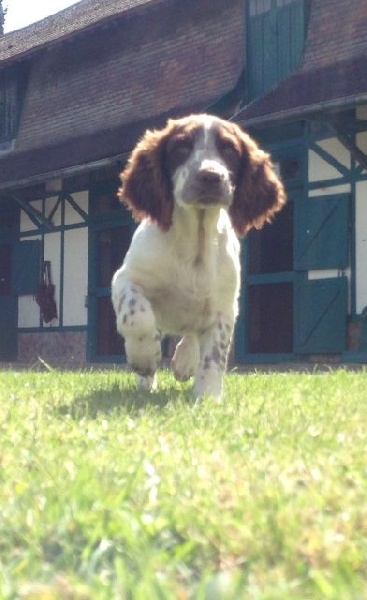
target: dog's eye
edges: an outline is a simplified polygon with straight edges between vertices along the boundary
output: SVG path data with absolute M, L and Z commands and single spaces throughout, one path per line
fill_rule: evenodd
M 192 150 L 193 144 L 190 138 L 184 137 L 180 138 L 176 138 L 173 143 L 172 148 L 173 152 L 178 156 L 181 158 L 186 158 L 190 154 Z
M 238 151 L 237 149 L 230 140 L 223 139 L 218 141 L 220 142 L 218 143 L 220 151 L 223 155 L 230 158 L 239 156 L 238 155 Z
M 192 151 L 193 147 L 193 141 L 190 137 L 184 136 L 178 135 L 180 136 L 171 137 L 166 148 L 166 162 L 169 172 L 172 174 L 177 168 L 179 166 L 186 162 L 190 155 Z

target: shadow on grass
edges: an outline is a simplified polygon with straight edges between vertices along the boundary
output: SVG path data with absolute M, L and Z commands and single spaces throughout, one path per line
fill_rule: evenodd
M 63 405 L 59 406 L 58 411 L 60 415 L 68 415 L 77 420 L 84 418 L 95 418 L 99 415 L 109 415 L 113 413 L 126 412 L 135 415 L 148 408 L 163 409 L 169 402 L 182 401 L 189 404 L 194 402 L 193 397 L 189 390 L 175 389 L 174 387 L 154 392 L 132 389 L 122 389 L 117 383 L 108 389 L 99 389 L 77 398 L 70 405 Z

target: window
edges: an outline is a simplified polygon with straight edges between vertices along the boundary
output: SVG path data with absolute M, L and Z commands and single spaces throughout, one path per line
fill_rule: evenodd
M 262 14 L 269 11 L 271 8 L 271 0 L 251 0 L 250 3 L 249 8 L 249 12 L 250 16 L 253 16 Z
M 24 94 L 26 79 L 26 73 L 24 68 L 6 69 L 0 70 L 0 144 L 14 139 L 16 135 L 21 105 Z
M 277 6 L 280 7 L 285 6 L 289 4 L 295 3 L 298 1 L 296 0 L 277 0 Z

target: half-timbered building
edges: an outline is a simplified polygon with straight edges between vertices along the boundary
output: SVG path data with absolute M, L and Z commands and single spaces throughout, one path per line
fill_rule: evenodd
M 207 110 L 218 100 L 236 95 L 244 64 L 243 1 L 207 0 L 83 0 L 72 7 L 35 24 L 0 37 L 0 360 L 15 360 L 31 365 L 39 356 L 48 361 L 77 365 L 90 361 L 121 361 L 122 341 L 117 334 L 110 299 L 110 282 L 113 271 L 120 265 L 130 241 L 134 225 L 129 212 L 117 201 L 118 175 L 132 147 L 147 127 L 159 126 L 170 115 Z M 50 263 L 59 318 L 45 323 L 35 298 L 40 269 L 46 260 Z
M 146 128 L 159 126 L 169 117 L 196 111 L 212 112 L 239 122 L 271 153 L 287 187 L 289 202 L 270 227 L 250 233 L 243 243 L 243 290 L 234 346 L 235 362 L 275 362 L 295 360 L 367 361 L 367 41 L 367 7 L 355 0 L 346 8 L 343 0 L 81 0 L 75 5 L 40 22 L 0 37 L 0 360 L 33 364 L 39 357 L 54 364 L 80 365 L 89 362 L 121 362 L 124 344 L 116 333 L 110 298 L 110 277 L 123 258 L 135 227 L 130 215 L 117 201 L 118 176 L 132 148 Z M 49 324 L 43 320 L 35 296 L 43 263 L 50 263 L 58 315 Z
M 339 0 L 249 0 L 247 29 L 249 72 L 248 103 L 235 117 L 271 150 L 288 189 L 288 204 L 273 226 L 250 234 L 247 241 L 242 318 L 242 335 L 238 340 L 237 354 L 247 360 L 283 360 L 288 357 L 322 359 L 326 356 L 339 360 L 366 362 L 367 354 L 367 81 L 367 5 L 356 1 L 347 6 Z

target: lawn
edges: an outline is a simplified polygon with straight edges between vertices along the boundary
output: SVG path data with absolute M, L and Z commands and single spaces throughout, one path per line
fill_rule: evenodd
M 187 386 L 176 383 L 170 374 L 162 371 L 159 376 L 160 392 L 153 394 L 134 391 L 134 376 L 125 372 L 0 372 L 0 598 L 34 600 L 171 600 L 307 600 L 357 600 L 367 597 L 367 373 L 338 370 L 324 373 L 227 374 L 224 402 L 216 404 L 208 399 L 194 407 Z

